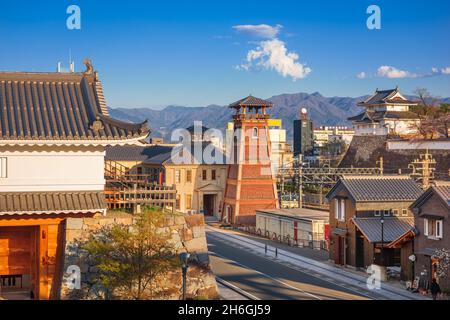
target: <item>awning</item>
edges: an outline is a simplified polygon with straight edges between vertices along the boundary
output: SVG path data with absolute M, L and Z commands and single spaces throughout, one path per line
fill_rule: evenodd
M 388 243 L 395 242 L 407 234 L 411 232 L 415 233 L 414 222 L 414 218 L 384 217 L 383 236 L 383 242 Z M 377 243 L 382 241 L 382 230 L 380 218 L 352 218 L 351 220 L 361 232 L 368 241 L 372 243 Z
M 0 192 L 0 215 L 13 215 L 42 214 L 79 213 L 91 213 L 104 212 L 107 208 L 103 191 L 69 191 L 65 192 Z
M 417 253 L 417 254 L 421 254 L 426 256 L 430 256 L 430 257 L 435 255 L 437 251 L 437 249 L 431 248 L 424 248 L 418 252 Z

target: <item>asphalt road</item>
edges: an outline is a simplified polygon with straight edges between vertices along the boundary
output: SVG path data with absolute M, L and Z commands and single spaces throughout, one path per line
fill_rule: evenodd
M 367 297 L 346 288 L 311 275 L 307 273 L 299 271 L 256 255 L 244 249 L 235 247 L 210 235 L 215 231 L 207 231 L 207 238 L 212 270 L 219 277 L 231 283 L 254 297 L 264 300 L 318 300 L 341 299 L 367 299 Z

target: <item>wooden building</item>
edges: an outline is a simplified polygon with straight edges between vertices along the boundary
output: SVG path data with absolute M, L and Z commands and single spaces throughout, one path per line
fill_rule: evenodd
M 83 73 L 54 73 L 0 72 L 0 275 L 1 295 L 7 295 L 10 290 L 21 291 L 24 297 L 32 297 L 36 299 L 55 299 L 59 297 L 59 289 L 63 273 L 65 222 L 67 218 L 87 217 L 107 213 L 104 197 L 104 148 L 108 145 L 130 143 L 145 138 L 149 131 L 145 123 L 137 124 L 127 123 L 113 119 L 108 114 L 101 84 L 89 61 L 84 61 L 88 69 Z
M 437 257 L 438 250 L 443 249 L 450 250 L 450 184 L 447 183 L 442 185 L 438 184 L 426 190 L 410 207 L 414 213 L 416 226 L 418 233 L 414 241 L 414 250 L 416 259 L 414 265 L 415 276 L 420 276 L 423 271 L 427 274 L 429 283 L 431 283 L 432 278 L 436 278 L 442 288 L 450 288 L 450 276 L 444 277 L 439 277 L 437 270 L 440 262 L 438 255 Z
M 271 145 L 268 121 L 270 117 L 268 112 L 273 103 L 251 96 L 249 96 L 229 105 L 229 107 L 235 109 L 236 113 L 233 117 L 234 123 L 234 132 L 228 170 L 224 203 L 223 218 L 233 224 L 255 225 L 256 211 L 260 209 L 278 209 L 278 199 L 275 176 L 271 166 Z
M 336 264 L 365 269 L 373 263 L 384 266 L 393 266 L 401 268 L 401 275 L 403 279 L 412 278 L 412 267 L 408 259 L 413 252 L 413 239 L 416 234 L 413 215 L 409 208 L 412 202 L 420 196 L 422 192 L 421 188 L 410 177 L 401 175 L 391 176 L 343 176 L 330 191 L 327 195 L 330 205 L 330 257 Z
M 192 139 L 188 147 L 182 146 L 163 146 L 159 145 L 151 146 L 112 146 L 107 148 L 106 155 L 106 168 L 110 167 L 131 182 L 135 182 L 148 189 L 154 184 L 165 185 L 166 187 L 173 186 L 176 196 L 170 208 L 183 213 L 201 213 L 221 218 L 226 179 L 227 168 L 225 156 L 220 149 L 213 145 L 213 142 L 200 139 Z M 207 152 L 212 152 L 216 155 L 212 162 L 205 158 Z M 182 161 L 172 160 L 172 154 L 176 155 L 185 152 L 178 158 Z M 113 205 L 119 202 L 111 199 L 110 204 Z M 195 156 L 195 150 L 198 146 L 199 153 Z M 107 176 L 113 174 L 106 172 Z

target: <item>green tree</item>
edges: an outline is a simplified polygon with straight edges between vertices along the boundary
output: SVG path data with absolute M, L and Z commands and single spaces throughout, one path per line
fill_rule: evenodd
M 88 253 L 90 264 L 99 269 L 92 284 L 102 288 L 108 293 L 104 296 L 108 299 L 152 299 L 160 292 L 153 282 L 157 277 L 175 269 L 179 264 L 171 240 L 171 234 L 164 226 L 164 213 L 158 209 L 147 209 L 136 215 L 132 225 L 115 224 L 101 228 L 82 246 Z

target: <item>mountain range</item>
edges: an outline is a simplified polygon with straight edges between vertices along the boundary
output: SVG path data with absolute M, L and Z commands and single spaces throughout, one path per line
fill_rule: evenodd
M 318 92 L 310 94 L 306 93 L 282 94 L 266 99 L 272 102 L 274 106 L 271 111 L 271 117 L 282 119 L 284 128 L 286 129 L 288 141 L 292 141 L 293 133 L 293 120 L 298 119 L 301 108 L 306 108 L 313 122 L 315 127 L 325 125 L 329 126 L 340 125 L 351 125 L 347 118 L 359 113 L 362 109 L 355 104 L 364 100 L 369 96 L 354 97 L 324 97 Z M 194 121 L 202 121 L 203 126 L 224 130 L 234 111 L 226 106 L 212 105 L 204 107 L 174 106 L 168 106 L 160 110 L 148 108 L 110 108 L 110 115 L 115 118 L 127 121 L 136 122 L 141 122 L 148 118 L 153 137 L 164 137 L 165 141 L 170 141 L 170 134 L 174 129 L 181 128 L 186 128 L 192 125 Z M 450 98 L 444 98 L 443 102 L 450 102 Z M 408 96 L 408 99 L 417 100 L 417 97 L 412 97 Z

